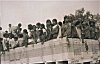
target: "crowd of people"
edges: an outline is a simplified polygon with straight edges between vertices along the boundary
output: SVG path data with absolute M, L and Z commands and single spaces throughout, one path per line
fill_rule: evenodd
M 14 49 L 18 47 L 22 47 L 23 46 L 28 47 L 29 44 L 35 44 L 39 43 L 43 44 L 47 41 L 54 39 L 66 37 L 67 42 L 68 40 L 68 38 L 79 38 L 82 42 L 83 43 L 84 43 L 84 39 L 95 39 L 97 40 L 99 38 L 100 34 L 99 21 L 100 23 L 100 16 L 99 14 L 95 15 L 91 14 L 89 11 L 85 12 L 84 8 L 80 8 L 82 9 L 76 10 L 75 15 L 74 14 L 66 15 L 65 14 L 63 22 L 59 21 L 58 23 L 57 19 L 52 19 L 54 20 L 47 19 L 46 21 L 46 25 L 45 25 L 39 22 L 35 24 L 37 25 L 31 24 L 28 25 L 28 30 L 27 29 L 23 29 L 21 28 L 22 24 L 20 23 L 19 22 L 18 26 L 11 26 L 13 25 L 9 24 L 9 30 L 4 32 L 2 31 L 2 27 L 0 27 L 0 50 L 3 54 L 4 51 L 9 51 L 9 49 Z M 29 32 L 27 31 L 29 30 Z

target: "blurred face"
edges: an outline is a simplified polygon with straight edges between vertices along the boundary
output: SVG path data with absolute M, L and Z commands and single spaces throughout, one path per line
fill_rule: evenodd
M 53 23 L 53 25 L 56 25 L 57 24 L 54 20 Z
M 11 24 L 9 24 L 9 27 L 11 27 Z
M 33 30 L 36 30 L 36 26 L 33 26 Z
M 69 20 L 66 18 L 65 21 L 66 22 Z
M 17 41 L 19 39 L 15 38 L 14 37 L 14 41 Z

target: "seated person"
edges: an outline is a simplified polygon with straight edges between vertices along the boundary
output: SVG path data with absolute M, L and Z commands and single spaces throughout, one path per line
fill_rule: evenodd
M 9 42 L 10 48 L 13 48 L 14 41 L 13 37 L 14 39 L 14 35 L 11 33 L 9 33 Z
M 18 37 L 19 47 L 22 47 L 23 41 L 23 34 L 19 34 Z
M 19 47 L 19 44 L 18 37 L 14 37 L 14 45 L 13 49 Z
M 53 25 L 52 34 L 52 38 L 55 39 L 58 37 L 59 30 L 59 26 L 57 24 L 57 20 L 55 19 L 52 20 Z

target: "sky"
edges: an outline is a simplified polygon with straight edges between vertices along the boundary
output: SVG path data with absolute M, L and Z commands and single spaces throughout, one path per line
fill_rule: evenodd
M 27 25 L 30 24 L 34 25 L 35 24 L 38 22 L 45 23 L 47 19 L 53 20 L 51 19 L 55 18 L 59 21 L 63 21 L 63 17 L 66 15 L 69 15 L 70 13 L 74 14 L 75 12 L 75 10 L 79 9 L 84 7 L 86 11 L 89 11 L 94 14 L 100 13 L 100 0 L 83 0 L 85 1 L 81 0 L 51 0 L 53 1 L 47 0 L 36 0 L 38 1 L 34 0 L 12 0 L 14 1 L 10 0 L 0 0 L 0 26 L 4 27 L 3 28 L 3 30 L 8 30 L 8 24 L 11 24 L 15 26 L 19 23 L 22 23 L 22 27 L 25 28 L 27 28 Z

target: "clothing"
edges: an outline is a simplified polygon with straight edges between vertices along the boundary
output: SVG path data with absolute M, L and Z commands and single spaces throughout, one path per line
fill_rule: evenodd
M 59 31 L 59 27 L 60 26 L 57 25 L 53 26 L 52 33 L 53 39 L 57 38 Z
M 23 43 L 23 38 L 18 38 L 19 46 L 21 47 Z
M 24 33 L 23 34 L 23 44 L 26 48 L 28 45 L 28 41 L 29 43 L 28 38 L 29 38 L 28 34 Z
M 62 29 L 60 25 L 59 27 L 59 31 L 57 39 L 58 39 L 62 36 L 61 29 Z
M 4 38 L 3 37 L 4 32 L 1 30 L 0 31 L 0 38 Z

